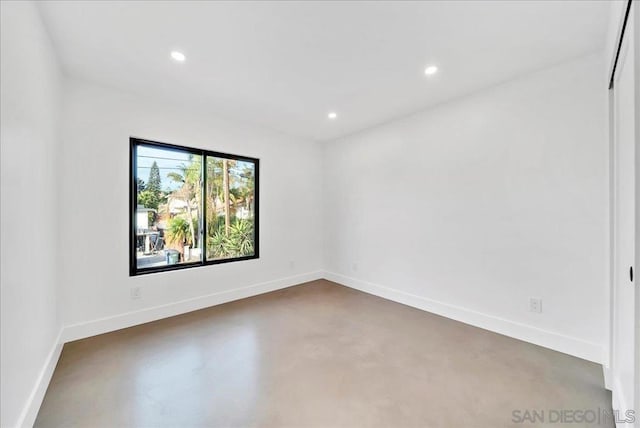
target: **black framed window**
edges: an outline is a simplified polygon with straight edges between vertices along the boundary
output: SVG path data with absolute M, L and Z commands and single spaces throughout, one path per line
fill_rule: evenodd
M 259 254 L 258 236 L 259 218 L 259 159 L 185 147 L 135 138 L 130 138 L 130 275 L 134 275 L 258 258 Z

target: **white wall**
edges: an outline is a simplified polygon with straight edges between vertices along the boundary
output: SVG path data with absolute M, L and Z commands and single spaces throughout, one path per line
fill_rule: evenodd
M 326 145 L 324 156 L 325 181 L 324 191 L 326 247 L 325 254 L 326 268 L 333 279 L 452 317 L 600 362 L 606 345 L 606 316 L 608 241 L 608 152 L 602 55 L 598 54 L 568 62 L 503 84 L 420 113 Z M 528 312 L 529 296 L 543 298 L 542 314 Z
M 204 111 L 157 100 L 149 100 L 115 90 L 75 80 L 66 80 L 63 120 L 63 146 L 60 163 L 61 179 L 59 196 L 61 209 L 60 248 L 63 253 L 61 279 L 64 323 L 71 326 L 67 340 L 219 302 L 220 298 L 207 298 L 185 303 L 186 300 L 260 284 L 255 290 L 264 290 L 294 284 L 319 275 L 322 254 L 320 193 L 321 189 L 320 147 L 317 143 L 298 139 L 262 129 L 218 119 Z M 134 277 L 129 277 L 129 187 L 129 136 L 260 158 L 260 259 Z M 131 286 L 142 286 L 142 299 L 130 299 Z M 138 315 L 129 313 L 150 308 L 157 308 Z M 114 318 L 91 323 L 105 317 Z M 242 293 L 227 295 L 241 297 Z
M 57 212 L 55 161 L 59 144 L 57 124 L 58 119 L 60 79 L 58 66 L 54 57 L 51 44 L 33 4 L 25 2 L 0 2 L 1 32 L 1 120 L 0 132 L 1 170 L 1 336 L 1 391 L 0 426 L 14 426 L 34 416 L 25 414 L 25 404 L 37 399 L 39 380 L 56 346 L 60 325 L 56 309 L 57 292 L 56 288 Z

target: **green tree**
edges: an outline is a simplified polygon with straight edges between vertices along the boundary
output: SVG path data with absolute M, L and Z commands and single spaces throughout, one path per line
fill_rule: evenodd
M 142 179 L 138 178 L 137 182 L 138 192 L 138 204 L 156 210 L 158 209 L 160 203 L 163 199 L 163 195 L 161 189 L 161 183 L 159 167 L 155 161 L 154 161 L 151 167 L 148 183 L 147 181 L 146 185 Z M 153 215 L 152 222 L 155 217 Z
M 152 192 L 158 196 L 158 199 L 161 192 L 161 183 L 160 170 L 155 160 L 152 165 L 150 170 L 148 182 L 147 181 L 146 189 Z
M 143 191 L 138 193 L 138 204 L 143 206 L 147 208 L 157 209 L 159 205 L 160 201 L 160 197 L 156 194 L 147 189 Z

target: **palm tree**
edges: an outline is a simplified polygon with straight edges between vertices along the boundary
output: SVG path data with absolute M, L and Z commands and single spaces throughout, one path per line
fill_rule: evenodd
M 188 239 L 190 231 L 188 223 L 185 219 L 179 217 L 175 217 L 169 221 L 167 232 L 167 237 L 168 243 L 178 246 L 182 251 L 181 251 L 184 255 L 184 246 Z
M 224 201 L 225 223 L 225 234 L 229 237 L 230 229 L 230 210 L 229 187 L 229 159 L 223 159 L 223 181 Z
M 201 186 L 201 168 L 202 164 L 200 156 L 190 155 L 191 164 L 187 165 L 183 164 L 180 167 L 181 173 L 171 172 L 166 175 L 175 182 L 182 185 L 175 193 L 179 198 L 185 202 L 187 212 L 190 235 L 190 245 L 194 248 L 196 236 L 192 211 L 192 202 L 195 198 L 197 208 L 200 206 L 199 196 L 200 194 L 199 190 Z
M 212 230 L 208 230 L 207 232 L 210 237 L 217 229 L 218 220 L 217 219 L 218 202 L 221 201 L 221 191 L 223 186 L 222 177 L 218 172 L 222 170 L 222 158 L 207 157 L 207 187 L 206 191 L 207 209 L 207 224 L 213 228 Z
M 224 226 L 220 225 L 220 229 L 227 237 L 231 234 L 232 218 L 232 208 L 237 202 L 239 195 L 237 189 L 233 187 L 235 176 L 232 171 L 238 162 L 234 160 L 215 157 L 207 157 L 207 187 L 206 191 L 207 209 L 206 215 L 208 228 L 207 233 L 208 239 L 214 239 L 214 235 L 218 232 L 218 208 L 221 204 L 223 208 L 224 218 Z
M 230 173 L 230 168 L 235 167 L 237 161 L 228 159 L 222 159 L 222 168 L 223 172 L 222 176 L 223 186 L 223 201 L 224 205 L 225 225 L 225 234 L 229 236 L 231 229 L 231 205 L 233 201 L 233 197 L 236 196 L 230 194 L 231 181 L 233 176 Z
M 245 167 L 241 175 L 241 176 L 245 183 L 245 186 L 241 187 L 241 192 L 242 196 L 245 201 L 246 210 L 250 211 L 250 205 L 254 198 L 255 185 L 254 172 L 254 168 Z

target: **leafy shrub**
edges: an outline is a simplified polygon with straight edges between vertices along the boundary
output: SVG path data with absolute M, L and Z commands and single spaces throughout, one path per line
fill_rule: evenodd
M 167 234 L 168 242 L 173 244 L 177 244 L 183 246 L 187 241 L 190 236 L 190 230 L 188 222 L 184 219 L 180 217 L 175 217 L 169 220 L 167 230 Z
M 253 255 L 254 253 L 254 229 L 252 221 L 241 219 L 235 219 L 230 226 L 229 235 L 225 233 L 224 223 L 212 234 L 208 237 L 207 242 L 208 257 L 219 258 L 239 257 Z

